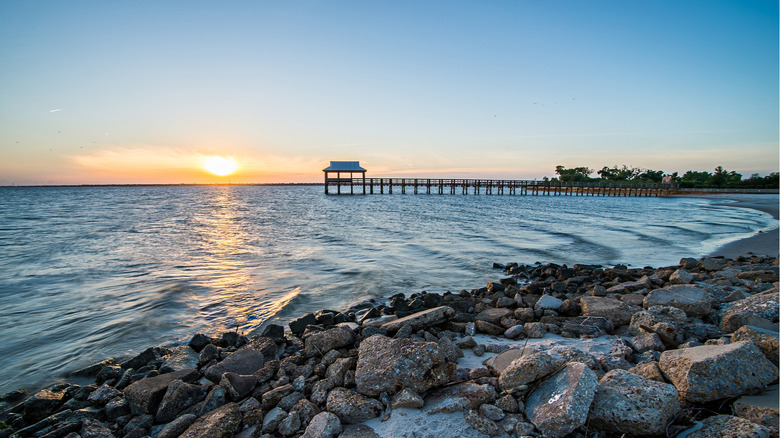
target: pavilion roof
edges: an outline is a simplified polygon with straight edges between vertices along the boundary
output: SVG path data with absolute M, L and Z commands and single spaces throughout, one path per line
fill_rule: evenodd
M 359 165 L 359 161 L 331 161 L 328 168 L 323 169 L 323 171 L 328 172 L 366 172 L 366 170 Z

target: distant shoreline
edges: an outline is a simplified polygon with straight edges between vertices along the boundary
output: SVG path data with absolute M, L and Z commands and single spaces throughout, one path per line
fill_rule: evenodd
M 323 186 L 325 183 L 179 183 L 159 184 L 151 183 L 149 184 L 56 184 L 34 185 L 0 185 L 0 188 L 47 188 L 84 187 L 88 188 L 91 187 L 186 187 L 209 186 Z

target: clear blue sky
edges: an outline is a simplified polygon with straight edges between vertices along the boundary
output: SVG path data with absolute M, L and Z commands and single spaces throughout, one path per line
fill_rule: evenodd
M 555 165 L 599 167 L 623 164 L 666 171 L 711 170 L 718 164 L 746 175 L 778 171 L 778 1 L 697 0 L 655 1 L 513 1 L 273 1 L 186 2 L 158 1 L 6 1 L 0 3 L 0 184 L 73 183 L 215 182 L 199 167 L 200 160 L 209 155 L 232 157 L 241 167 L 233 182 L 319 181 L 329 160 L 360 160 L 371 176 L 407 175 L 536 178 L 553 175 Z

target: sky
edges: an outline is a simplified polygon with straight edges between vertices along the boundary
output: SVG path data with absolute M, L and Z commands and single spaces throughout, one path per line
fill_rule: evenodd
M 669 172 L 712 169 L 719 165 L 747 176 L 779 171 L 778 6 L 777 0 L 684 0 L 340 1 L 50 1 L 0 1 L 0 184 L 256 183 L 320 182 L 330 160 L 360 161 L 369 176 L 455 177 L 531 179 L 554 175 L 555 166 L 600 168 L 625 165 Z M 220 177 L 203 170 L 202 161 L 215 155 L 234 162 L 239 170 Z

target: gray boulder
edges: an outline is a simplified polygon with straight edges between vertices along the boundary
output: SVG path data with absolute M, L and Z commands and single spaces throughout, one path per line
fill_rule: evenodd
M 742 341 L 724 345 L 709 345 L 666 351 L 661 354 L 659 367 L 680 393 L 683 399 L 693 402 L 708 402 L 741 395 L 762 388 L 777 377 L 777 369 L 752 342 Z
M 582 313 L 584 316 L 609 318 L 615 328 L 630 323 L 633 313 L 629 307 L 623 302 L 613 298 L 592 296 L 584 296 L 579 299 L 582 306 Z
M 768 321 L 776 325 L 780 311 L 780 294 L 777 288 L 769 290 L 732 303 L 722 312 L 720 328 L 727 333 L 732 333 L 744 325 L 751 324 L 751 319 L 758 318 Z
M 449 382 L 453 379 L 456 373 L 456 364 L 447 362 L 445 357 L 439 346 L 432 342 L 421 342 L 406 338 L 400 339 L 393 339 L 378 334 L 365 339 L 360 345 L 355 375 L 355 380 L 358 392 L 371 396 L 375 396 L 383 392 L 391 394 L 395 393 L 406 387 L 410 388 L 418 392 L 422 392 Z
M 357 340 L 355 333 L 347 327 L 339 326 L 334 328 L 310 335 L 306 339 L 304 352 L 307 357 L 320 357 L 324 355 L 328 352 L 334 349 L 350 346 Z
M 664 288 L 653 290 L 645 296 L 643 304 L 644 308 L 649 308 L 653 306 L 670 306 L 678 308 L 682 310 L 688 315 L 698 317 L 703 317 L 710 313 L 712 306 L 712 298 L 710 294 L 703 289 L 692 285 L 675 285 Z
M 188 370 L 183 370 L 151 377 L 144 378 L 126 387 L 124 393 L 130 404 L 131 410 L 136 414 L 149 414 L 154 415 L 167 390 L 168 386 L 175 380 L 181 380 L 187 382 L 193 382 L 200 376 L 193 368 Z
M 301 438 L 334 438 L 340 434 L 342 430 L 341 422 L 335 414 L 326 411 L 318 414 L 312 419 Z
M 155 419 L 159 423 L 166 423 L 172 421 L 185 409 L 198 403 L 204 399 L 206 395 L 206 391 L 199 385 L 189 384 L 180 380 L 176 380 L 170 383 L 157 410 Z
M 766 357 L 776 365 L 778 365 L 778 360 L 780 352 L 779 346 L 778 333 L 772 331 L 757 327 L 746 325 L 738 329 L 732 336 L 732 342 L 741 341 L 751 341 L 763 352 Z
M 498 324 L 502 318 L 512 316 L 514 311 L 510 309 L 504 308 L 489 308 L 485 309 L 479 313 L 475 316 L 475 320 L 480 321 L 485 321 L 492 324 Z
M 239 409 L 239 405 L 235 403 L 229 403 L 216 409 L 197 419 L 179 438 L 232 438 L 240 425 L 242 420 L 242 416 Z
M 660 435 L 665 432 L 667 424 L 672 421 L 681 408 L 678 399 L 678 392 L 673 385 L 657 382 L 623 370 L 616 369 L 608 372 L 600 381 L 595 393 L 589 416 L 590 425 L 596 429 L 612 432 L 617 434 L 638 435 Z
M 510 390 L 528 384 L 544 377 L 556 371 L 564 363 L 543 352 L 536 352 L 528 355 L 524 355 L 519 358 L 512 361 L 501 373 L 499 377 L 499 384 L 502 390 Z
M 231 372 L 242 375 L 249 375 L 259 370 L 263 367 L 265 359 L 263 353 L 258 350 L 250 348 L 242 348 L 226 357 L 225 359 L 207 369 L 205 373 L 205 377 L 215 383 L 219 383 L 224 373 Z
M 412 314 L 396 320 L 388 322 L 380 326 L 381 329 L 386 330 L 389 334 L 393 334 L 399 330 L 404 324 L 409 324 L 413 331 L 425 328 L 443 323 L 455 315 L 455 310 L 448 306 L 441 306 L 424 311 Z
M 583 425 L 587 419 L 589 409 L 593 400 L 598 381 L 595 373 L 585 365 L 581 363 L 572 362 L 543 383 L 528 396 L 525 403 L 525 413 L 528 418 L 545 437 L 563 437 Z
M 184 414 L 164 426 L 157 436 L 157 438 L 177 438 L 189 428 L 196 420 L 197 416 L 193 414 Z
M 425 399 L 425 403 L 430 407 L 430 413 L 448 413 L 478 408 L 481 405 L 485 403 L 491 403 L 496 399 L 497 395 L 495 390 L 491 385 L 485 384 L 479 384 L 472 382 L 463 382 L 432 391 Z
M 335 388 L 329 393 L 326 404 L 327 411 L 331 412 L 338 416 L 342 423 L 353 424 L 360 423 L 379 416 L 383 413 L 384 407 L 378 400 L 366 397 L 354 391 L 343 388 Z

